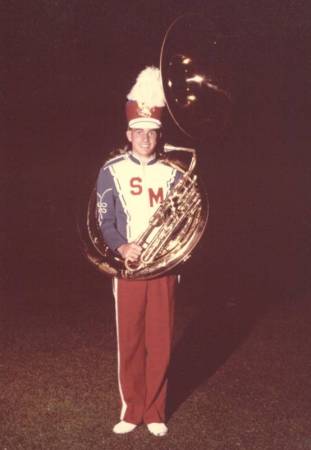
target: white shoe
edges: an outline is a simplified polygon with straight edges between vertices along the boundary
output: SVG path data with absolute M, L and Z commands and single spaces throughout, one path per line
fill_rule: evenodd
M 137 426 L 138 425 L 134 424 L 124 421 L 120 421 L 120 422 L 116 424 L 113 428 L 113 432 L 117 434 L 125 434 L 133 431 Z
M 147 424 L 147 429 L 148 427 L 149 432 L 156 436 L 164 436 L 167 434 L 168 430 L 167 426 L 163 423 L 149 423 L 151 424 Z

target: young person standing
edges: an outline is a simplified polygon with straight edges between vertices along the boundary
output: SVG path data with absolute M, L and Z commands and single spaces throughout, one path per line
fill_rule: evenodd
M 161 115 L 165 104 L 159 70 L 153 67 L 149 67 L 141 72 L 127 98 L 126 109 L 128 124 L 126 136 L 130 144 L 129 150 L 107 161 L 100 171 L 97 182 L 97 199 L 98 217 L 103 237 L 109 247 L 123 258 L 132 261 L 139 259 L 142 249 L 134 242 L 147 227 L 151 217 L 181 174 L 158 159 L 158 148 L 161 130 Z M 148 280 L 132 280 L 113 278 L 113 289 L 115 301 L 118 352 L 118 382 L 122 406 L 119 423 L 114 426 L 113 431 L 118 434 L 131 432 L 140 424 L 145 423 L 149 431 L 156 436 L 164 436 L 167 432 L 165 413 L 167 390 L 167 371 L 170 359 L 172 342 L 176 275 L 168 275 Z

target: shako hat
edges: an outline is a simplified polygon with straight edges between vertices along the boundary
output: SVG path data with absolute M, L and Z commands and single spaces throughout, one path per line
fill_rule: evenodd
M 161 79 L 160 70 L 155 67 L 147 67 L 142 71 L 140 72 L 136 80 L 136 82 L 127 96 L 126 113 L 129 128 L 144 128 L 157 129 L 161 127 L 161 115 L 165 105 L 165 99 Z

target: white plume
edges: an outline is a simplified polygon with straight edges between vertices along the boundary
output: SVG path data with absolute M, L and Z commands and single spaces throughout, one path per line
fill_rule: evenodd
M 139 106 L 144 106 L 149 108 L 156 107 L 161 107 L 165 106 L 165 99 L 161 79 L 160 71 L 158 68 L 151 66 L 153 67 L 147 67 L 142 71 L 141 71 L 136 80 L 136 82 L 127 96 L 128 100 L 132 100 L 137 102 Z

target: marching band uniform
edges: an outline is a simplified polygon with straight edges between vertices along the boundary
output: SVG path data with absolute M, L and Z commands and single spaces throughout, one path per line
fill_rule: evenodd
M 118 351 L 118 382 L 122 406 L 120 418 L 121 422 L 114 427 L 115 433 L 123 433 L 131 431 L 139 424 L 143 423 L 147 424 L 149 431 L 158 436 L 166 434 L 165 411 L 167 384 L 167 371 L 170 358 L 173 329 L 174 305 L 176 278 L 173 274 L 149 280 L 130 280 L 114 278 L 113 287 L 115 302 Z M 109 160 L 100 170 L 97 182 L 97 198 L 98 218 L 104 240 L 114 252 L 124 244 L 135 241 L 148 226 L 149 220 L 170 189 L 182 174 L 158 160 L 155 152 L 147 159 L 141 158 L 134 151 L 130 151 Z M 161 125 L 161 114 L 164 104 L 163 97 L 159 100 L 154 94 L 153 85 L 159 90 L 160 82 L 158 69 L 148 67 L 139 76 L 128 98 L 126 109 L 130 129 L 158 129 Z M 141 95 L 141 84 L 147 86 L 147 94 Z
M 126 242 L 130 242 L 138 238 L 141 233 L 147 228 L 150 218 L 159 206 L 178 177 L 179 172 L 157 160 L 155 155 L 148 163 L 141 162 L 131 151 L 110 160 L 100 169 L 97 184 L 97 203 L 99 224 L 105 241 L 112 250 L 116 250 L 121 245 Z

